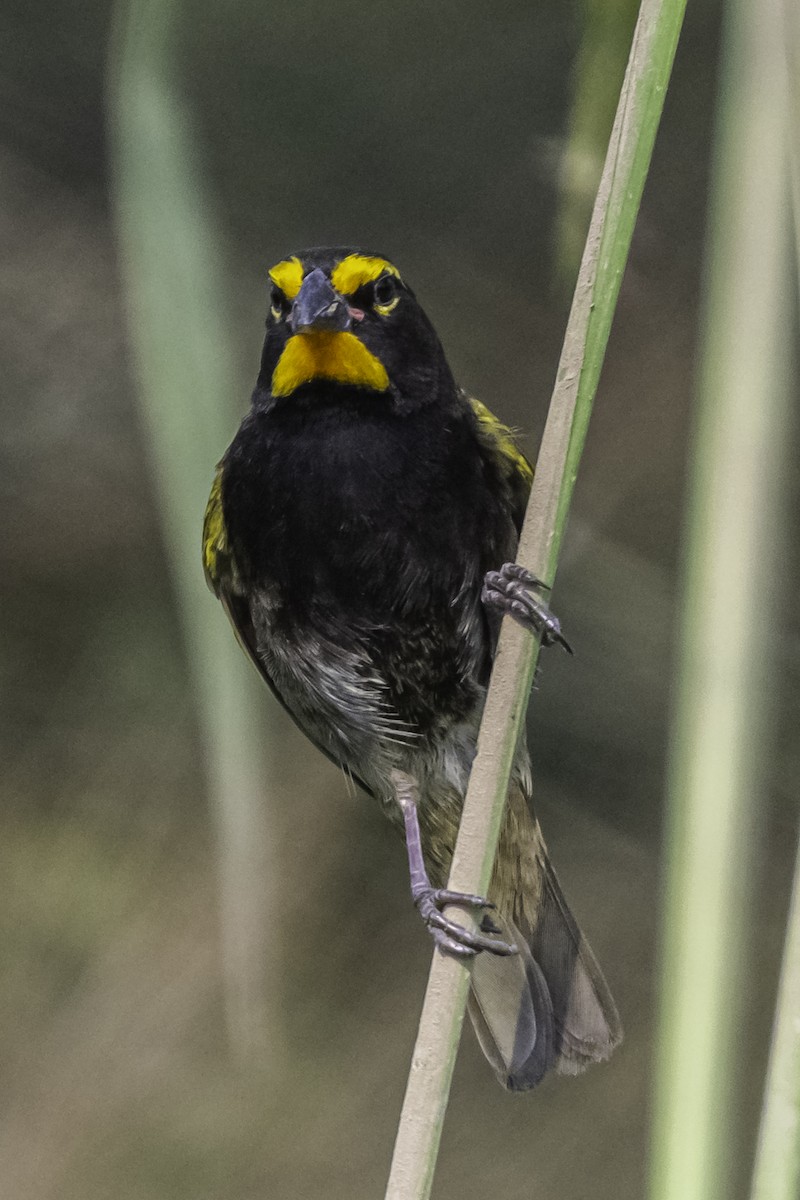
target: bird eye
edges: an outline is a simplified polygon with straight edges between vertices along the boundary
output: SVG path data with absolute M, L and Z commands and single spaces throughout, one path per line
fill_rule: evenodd
M 271 290 L 271 313 L 275 320 L 280 320 L 285 317 L 289 310 L 290 306 L 288 300 L 284 294 L 277 286 L 273 286 Z
M 381 315 L 386 316 L 395 308 L 399 301 L 397 282 L 393 275 L 384 275 L 375 283 L 373 293 L 373 302 L 375 310 Z

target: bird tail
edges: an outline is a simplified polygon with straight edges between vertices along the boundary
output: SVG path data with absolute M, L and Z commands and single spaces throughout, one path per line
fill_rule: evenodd
M 569 908 L 549 860 L 538 823 L 531 814 L 522 787 L 514 785 L 510 794 L 490 895 L 520 952 L 508 958 L 482 953 L 474 961 L 468 1010 L 481 1046 L 503 1086 L 513 1091 L 532 1089 L 551 1068 L 563 1074 L 580 1074 L 591 1062 L 606 1060 L 622 1039 L 622 1029 L 616 1006 L 594 955 Z

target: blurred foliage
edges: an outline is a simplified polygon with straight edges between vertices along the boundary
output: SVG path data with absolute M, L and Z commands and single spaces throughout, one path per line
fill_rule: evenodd
M 121 268 L 148 446 L 154 467 L 171 566 L 194 673 L 209 793 L 216 821 L 227 1021 L 233 1049 L 242 1057 L 277 1052 L 279 1022 L 274 1011 L 268 1019 L 267 976 L 276 974 L 279 961 L 269 937 L 269 907 L 279 899 L 280 879 L 275 841 L 266 818 L 267 778 L 272 731 L 259 681 L 245 662 L 203 583 L 197 519 L 205 508 L 215 465 L 237 410 L 232 397 L 246 392 L 246 383 L 235 370 L 221 245 L 198 157 L 190 114 L 173 81 L 175 26 L 181 22 L 181 4 L 132 0 L 120 4 L 110 64 L 110 137 Z
M 577 272 L 619 95 L 639 5 L 637 0 L 583 0 L 583 28 L 580 49 L 573 67 L 573 90 L 566 138 L 560 166 L 561 199 L 557 219 L 556 244 L 557 248 L 556 271 L 559 284 L 567 289 Z
M 792 433 L 790 396 L 796 385 L 789 360 L 797 319 L 791 264 L 787 65 L 779 0 L 757 11 L 745 0 L 728 0 L 716 125 L 701 356 L 684 539 L 684 580 L 669 773 L 658 1065 L 653 1128 L 652 1200 L 705 1200 L 730 1194 L 730 1146 L 742 1142 L 738 1097 L 744 1074 L 740 1056 L 744 1010 L 752 978 L 746 939 L 755 883 L 753 865 L 762 830 L 760 794 L 772 737 L 777 656 L 769 646 L 754 656 L 750 643 L 755 610 L 766 627 L 772 623 L 777 594 L 783 594 L 787 449 Z
M 367 1198 L 382 1191 L 430 951 L 408 902 L 404 857 L 376 810 L 346 787 L 279 712 L 273 718 L 281 751 L 269 775 L 269 823 L 281 852 L 282 891 L 270 915 L 283 965 L 268 986 L 282 1030 L 284 1068 L 231 1063 L 225 1031 L 215 843 L 204 774 L 199 695 L 182 634 L 132 374 L 110 218 L 102 84 L 112 14 L 107 1 L 29 0 L 0 10 L 0 180 L 3 568 L 2 718 L 6 741 L 0 867 L 9 895 L 0 924 L 3 987 L 0 1192 L 19 1200 L 249 1200 L 266 1196 Z M 475 0 L 268 7 L 244 0 L 223 6 L 200 2 L 176 33 L 171 82 L 191 117 L 197 165 L 213 208 L 228 301 L 235 394 L 219 398 L 229 428 L 201 470 L 209 472 L 246 405 L 261 346 L 267 265 L 299 245 L 355 239 L 399 260 L 442 335 L 457 377 L 524 432 L 533 453 L 543 420 L 566 314 L 552 296 L 556 216 L 583 10 L 574 3 L 481 5 Z M 491 1194 L 527 1200 L 533 1187 L 562 1199 L 638 1200 L 643 1190 L 666 705 L 703 223 L 718 16 L 713 0 L 694 0 L 690 7 L 611 345 L 559 576 L 558 610 L 578 651 L 575 662 L 546 659 L 530 714 L 539 810 L 561 878 L 618 995 L 628 1038 L 614 1061 L 579 1080 L 553 1080 L 521 1102 L 502 1095 L 468 1036 L 460 1057 L 437 1183 L 441 1198 Z M 796 613 L 771 634 L 780 651 L 776 745 L 762 791 L 767 836 L 757 878 L 740 1104 L 744 1129 L 754 1131 L 787 896 L 800 746 L 791 716 L 800 675 Z M 750 1134 L 731 1155 L 741 1193 Z M 788 548 L 790 587 L 799 566 Z

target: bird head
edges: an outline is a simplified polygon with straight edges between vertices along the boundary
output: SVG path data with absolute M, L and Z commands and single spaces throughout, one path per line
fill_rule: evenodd
M 431 324 L 395 265 L 384 257 L 350 248 L 315 249 L 295 254 L 277 263 L 269 272 L 271 291 L 259 386 L 276 401 L 308 398 L 324 402 L 341 394 L 341 389 L 355 389 L 399 407 L 414 408 L 434 400 L 444 387 L 451 391 L 454 386 L 441 344 Z

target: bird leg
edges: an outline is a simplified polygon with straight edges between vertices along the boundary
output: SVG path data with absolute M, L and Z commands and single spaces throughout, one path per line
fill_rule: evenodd
M 506 563 L 497 571 L 490 571 L 486 574 L 482 591 L 482 600 L 484 604 L 499 610 L 505 615 L 510 615 L 525 627 L 541 637 L 541 645 L 548 646 L 558 642 L 569 654 L 574 652 L 562 633 L 559 620 L 549 609 L 546 603 L 531 594 L 531 589 L 548 592 L 550 588 L 517 563 Z
M 395 793 L 404 820 L 412 898 L 437 946 L 443 951 L 462 958 L 470 958 L 482 949 L 501 956 L 517 953 L 514 945 L 479 932 L 474 932 L 445 917 L 441 909 L 450 903 L 475 908 L 494 909 L 494 905 L 485 897 L 433 887 L 429 879 L 423 856 L 417 808 L 418 787 L 416 782 L 410 775 L 395 769 L 391 774 Z M 491 921 L 487 928 L 500 932 Z

